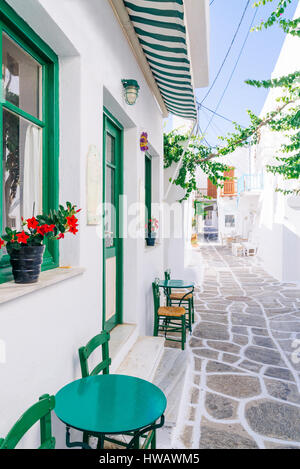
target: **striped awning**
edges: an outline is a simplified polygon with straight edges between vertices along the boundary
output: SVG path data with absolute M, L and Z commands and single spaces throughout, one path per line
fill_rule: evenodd
M 191 67 L 187 49 L 186 30 L 184 19 L 184 11 L 183 0 L 124 0 L 124 2 L 138 38 L 149 64 L 167 108 L 170 113 L 188 119 L 195 119 L 197 116 L 194 93 L 192 85 L 191 72 Z

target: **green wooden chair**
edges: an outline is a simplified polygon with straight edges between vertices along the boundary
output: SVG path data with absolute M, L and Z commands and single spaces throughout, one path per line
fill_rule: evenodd
M 111 364 L 111 360 L 109 357 L 109 347 L 110 333 L 104 331 L 99 334 L 90 340 L 86 346 L 79 349 L 79 355 L 82 377 L 83 378 L 100 374 L 101 372 L 104 374 L 109 374 L 109 367 Z M 89 371 L 88 360 L 92 353 L 100 346 L 102 346 L 102 360 L 90 373 Z M 156 448 L 156 433 L 154 429 L 152 431 L 144 435 L 145 440 L 142 448 L 145 449 L 149 448 L 154 449 Z M 122 446 L 127 447 L 128 443 L 105 436 L 105 441 Z M 82 441 L 88 445 L 89 437 L 94 435 L 84 432 Z M 124 435 L 134 436 L 134 433 L 129 432 Z M 99 439 L 97 449 L 99 449 L 101 443 Z
M 192 332 L 192 325 L 195 321 L 194 304 L 194 298 L 193 291 L 189 292 L 177 291 L 172 291 L 168 298 L 167 296 L 168 306 L 179 306 L 183 305 L 187 311 L 187 324 L 190 332 Z M 171 280 L 171 271 L 166 269 L 165 274 L 165 280 Z
M 90 340 L 86 346 L 79 349 L 79 355 L 82 377 L 83 378 L 100 374 L 102 371 L 104 375 L 105 374 L 109 374 L 109 367 L 111 364 L 111 360 L 109 357 L 109 347 L 110 333 L 104 331 L 99 334 Z M 102 360 L 90 373 L 89 371 L 88 360 L 92 353 L 100 346 L 102 346 Z
M 40 420 L 40 436 L 41 444 L 38 449 L 55 449 L 55 439 L 52 435 L 51 416 L 51 412 L 55 406 L 55 397 L 47 394 L 40 397 L 38 402 L 28 409 L 19 419 L 4 439 L 0 439 L 0 449 L 14 449 L 26 433 Z
M 158 284 L 154 282 L 152 285 L 154 302 L 154 336 L 158 336 L 160 332 L 164 333 L 166 339 L 172 341 L 177 342 L 181 342 L 181 347 L 183 351 L 185 347 L 186 337 L 186 311 L 184 307 L 176 306 L 160 306 L 160 290 Z M 181 339 L 179 340 L 171 337 L 167 337 L 168 332 L 172 333 L 177 332 L 181 332 Z
M 86 346 L 82 347 L 78 350 L 81 369 L 82 377 L 83 378 L 100 374 L 101 372 L 104 374 L 109 374 L 109 367 L 111 364 L 111 360 L 109 357 L 109 347 L 110 333 L 104 331 L 94 337 L 88 342 Z M 89 370 L 88 360 L 92 353 L 100 346 L 102 347 L 102 360 L 90 373 Z M 88 444 L 90 436 L 94 436 L 84 432 L 83 435 L 83 443 Z M 97 442 L 100 444 L 100 441 Z

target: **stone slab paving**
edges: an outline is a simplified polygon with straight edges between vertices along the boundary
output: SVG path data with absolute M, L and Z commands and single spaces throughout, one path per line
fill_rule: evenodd
M 204 268 L 203 284 L 195 289 L 196 323 L 189 341 L 188 349 L 192 362 L 192 374 L 188 399 L 178 434 L 178 447 L 184 448 L 219 449 L 300 448 L 300 351 L 300 290 L 297 285 L 279 282 L 264 271 L 257 258 L 245 258 L 233 257 L 230 250 L 226 247 L 206 245 L 201 248 Z

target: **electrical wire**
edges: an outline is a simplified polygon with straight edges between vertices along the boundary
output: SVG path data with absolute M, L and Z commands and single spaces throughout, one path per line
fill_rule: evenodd
M 215 125 L 213 124 L 212 123 L 211 129 L 215 136 L 216 137 L 217 137 L 221 134 L 217 133 L 220 131 L 218 130 L 217 130 Z M 203 108 L 202 110 L 202 114 L 205 118 L 206 119 L 206 123 L 209 122 L 210 118 L 210 116 Z M 223 134 L 222 130 L 221 133 L 222 134 Z
M 247 2 L 241 18 L 239 23 L 227 52 L 219 70 L 212 84 L 204 97 L 201 102 L 201 104 L 205 101 L 208 96 L 213 88 L 224 66 L 232 48 L 235 41 L 238 33 L 240 29 L 242 23 L 248 7 L 250 3 L 250 0 L 247 0 Z
M 228 81 L 222 94 L 219 100 L 208 125 L 205 130 L 205 134 L 212 122 L 218 110 L 223 99 L 230 84 L 241 57 L 248 39 L 250 32 L 256 17 L 258 11 L 257 8 L 254 14 L 249 28 L 245 39 L 243 43 L 239 54 L 232 71 Z
M 208 147 L 212 147 L 207 140 L 204 135 L 201 128 L 200 123 L 200 118 L 198 113 L 197 126 L 197 130 L 196 134 L 200 134 L 199 135 L 204 142 L 205 142 Z
M 229 122 L 234 124 L 235 123 L 237 122 L 226 117 L 221 114 L 215 112 L 211 109 L 206 106 L 205 106 L 197 101 L 196 102 L 199 107 L 199 109 L 203 108 L 219 117 Z

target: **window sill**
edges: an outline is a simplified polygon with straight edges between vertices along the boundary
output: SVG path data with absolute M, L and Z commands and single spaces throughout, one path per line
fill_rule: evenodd
M 158 248 L 162 246 L 162 243 L 160 242 L 156 242 L 154 246 L 147 246 L 147 244 L 145 244 L 145 252 L 148 252 L 153 250 L 154 249 Z
M 17 284 L 13 282 L 3 283 L 5 284 L 0 285 L 0 304 L 5 303 L 33 292 L 61 282 L 82 274 L 85 272 L 85 269 L 81 267 L 72 267 L 70 268 L 58 268 L 42 272 L 39 279 L 38 283 L 34 284 Z

